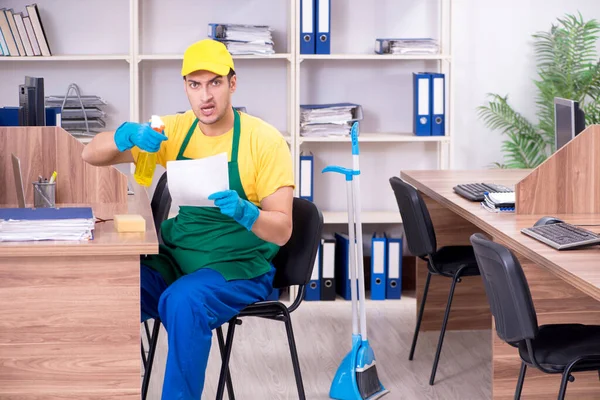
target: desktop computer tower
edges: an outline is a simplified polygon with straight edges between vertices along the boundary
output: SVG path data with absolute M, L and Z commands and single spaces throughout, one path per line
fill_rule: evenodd
M 25 76 L 25 84 L 19 86 L 19 106 L 22 106 L 24 117 L 23 126 L 45 126 L 46 124 L 44 88 L 44 83 L 43 78 Z

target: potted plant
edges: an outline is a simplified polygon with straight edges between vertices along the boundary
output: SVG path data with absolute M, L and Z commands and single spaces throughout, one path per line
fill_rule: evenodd
M 493 163 L 499 168 L 534 168 L 544 161 L 554 150 L 554 97 L 560 97 L 578 101 L 586 116 L 586 125 L 600 123 L 600 62 L 596 52 L 600 23 L 595 20 L 584 21 L 581 15 L 567 15 L 563 18 L 558 18 L 558 24 L 552 24 L 550 32 L 539 32 L 533 35 L 538 74 L 538 79 L 533 81 L 537 88 L 536 102 L 538 122 L 533 123 L 521 115 L 510 106 L 507 95 L 487 94 L 492 99 L 485 105 L 478 107 L 478 117 L 482 119 L 486 126 L 493 130 L 499 130 L 508 137 L 503 142 L 502 148 L 506 163 Z

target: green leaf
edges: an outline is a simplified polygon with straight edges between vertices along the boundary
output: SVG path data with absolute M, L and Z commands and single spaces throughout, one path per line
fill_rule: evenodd
M 512 108 L 508 103 L 508 95 L 503 97 L 495 94 L 487 94 L 492 99 L 477 109 L 477 115 L 492 131 L 499 130 L 507 139 L 501 144 L 506 163 L 496 163 L 496 167 L 511 168 L 534 168 L 546 159 L 548 153 L 554 151 L 554 97 L 560 97 L 578 101 L 586 114 L 586 124 L 600 123 L 600 61 L 597 54 L 598 39 L 600 34 L 600 24 L 596 19 L 585 20 L 581 13 L 565 15 L 552 24 L 549 30 L 533 34 L 534 42 L 534 52 L 537 64 L 537 79 L 533 79 L 537 92 L 535 96 L 537 124 L 530 122 Z

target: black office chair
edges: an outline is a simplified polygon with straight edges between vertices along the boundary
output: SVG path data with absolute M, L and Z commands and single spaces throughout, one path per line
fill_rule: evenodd
M 546 373 L 552 374 L 563 373 L 558 398 L 564 399 L 568 382 L 574 382 L 573 372 L 590 371 L 598 371 L 600 377 L 600 325 L 564 324 L 553 324 L 538 326 L 536 313 L 527 281 L 520 263 L 509 249 L 488 239 L 483 234 L 473 234 L 470 239 L 473 246 L 496 327 L 496 332 L 501 339 L 510 345 L 517 348 L 522 361 L 514 399 L 520 399 L 527 366 L 533 366 Z
M 292 327 L 290 314 L 297 309 L 304 298 L 305 288 L 310 280 L 314 263 L 320 242 L 323 225 L 323 218 L 321 213 L 312 202 L 298 198 L 294 198 L 293 207 L 293 231 L 290 240 L 281 248 L 273 261 L 276 270 L 273 287 L 282 288 L 298 285 L 298 292 L 294 301 L 289 307 L 278 301 L 264 301 L 255 303 L 247 307 L 229 321 L 227 337 L 217 393 L 217 400 L 222 400 L 225 382 L 227 379 L 229 399 L 233 400 L 233 390 L 230 384 L 232 378 L 226 376 L 229 372 L 228 366 L 232 347 L 235 326 L 242 323 L 241 318 L 248 317 L 258 317 L 280 321 L 285 323 L 288 340 L 295 376 L 299 399 L 305 399 L 304 391 Z M 222 330 L 220 326 L 216 332 L 222 342 Z
M 168 190 L 167 175 L 165 171 L 157 183 L 151 202 L 151 207 L 154 224 L 158 238 L 159 243 L 163 243 L 160 231 L 162 222 L 168 218 L 171 205 L 171 198 Z M 141 344 L 141 353 L 144 370 L 144 375 L 142 383 L 142 399 L 146 400 L 152 368 L 157 345 L 161 323 L 160 319 L 155 319 L 152 330 L 149 327 L 148 321 L 144 321 L 144 328 L 149 347 L 148 353 L 148 357 L 146 357 L 143 340 Z
M 298 286 L 298 293 L 293 303 L 288 307 L 278 301 L 261 301 L 248 306 L 228 322 L 227 341 L 224 341 L 222 327 L 216 328 L 222 363 L 216 399 L 222 400 L 226 383 L 229 400 L 235 399 L 229 367 L 229 363 L 233 342 L 235 326 L 242 324 L 242 318 L 249 317 L 260 317 L 284 322 L 288 339 L 299 398 L 305 400 L 305 395 L 292 327 L 290 314 L 297 309 L 304 298 L 306 284 L 308 284 L 320 242 L 323 226 L 323 215 L 312 202 L 298 198 L 293 198 L 293 231 L 290 240 L 281 248 L 273 261 L 273 265 L 276 269 L 273 286 L 280 289 L 291 286 Z M 142 400 L 146 398 L 159 329 L 160 321 L 155 319 L 154 329 L 152 333 L 146 328 L 150 349 L 147 360 L 142 349 L 145 372 L 142 387 Z M 166 182 L 166 173 L 160 179 L 152 199 L 162 199 L 161 203 L 169 204 L 165 212 L 157 206 L 157 215 L 167 218 L 170 205 L 170 198 Z M 160 226 L 160 222 L 155 221 L 155 225 Z M 164 178 L 165 186 L 160 184 Z
M 431 374 L 429 384 L 433 386 L 449 315 L 456 284 L 461 282 L 461 277 L 479 275 L 472 247 L 468 246 L 445 246 L 438 249 L 433 225 L 426 205 L 418 191 L 412 186 L 406 183 L 397 177 L 391 177 L 389 181 L 393 190 L 402 219 L 407 244 L 411 254 L 418 257 L 427 262 L 428 272 L 409 357 L 409 361 L 413 358 L 424 310 L 429 286 L 432 274 L 453 279 L 452 281 Z

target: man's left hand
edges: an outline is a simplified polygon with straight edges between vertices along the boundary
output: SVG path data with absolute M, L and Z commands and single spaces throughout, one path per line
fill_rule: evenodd
M 226 190 L 211 194 L 208 198 L 210 200 L 214 200 L 215 206 L 219 207 L 222 213 L 232 218 L 243 226 L 249 231 L 251 230 L 254 223 L 259 215 L 259 210 L 257 206 L 246 200 L 241 199 L 235 190 Z

